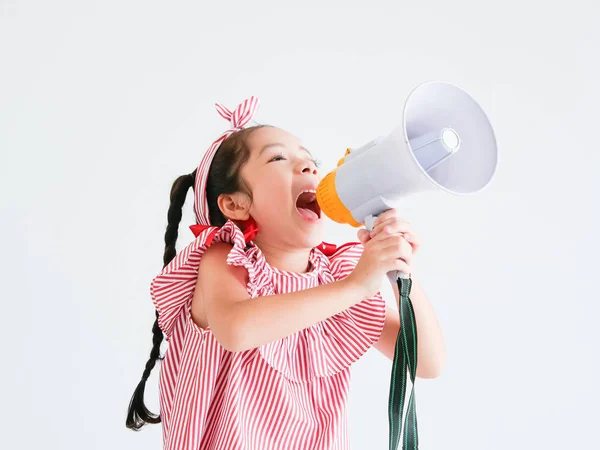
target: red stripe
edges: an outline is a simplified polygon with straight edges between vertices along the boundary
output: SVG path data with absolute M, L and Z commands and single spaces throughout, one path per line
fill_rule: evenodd
M 373 343 L 380 335 L 385 315 L 384 303 L 379 295 L 326 320 L 279 341 L 248 351 L 233 353 L 224 350 L 216 340 L 210 330 L 201 330 L 192 321 L 189 310 L 200 259 L 206 247 L 201 241 L 210 234 L 202 232 L 198 238 L 182 251 L 151 283 L 151 293 L 159 314 L 159 324 L 169 338 L 169 346 L 162 364 L 159 384 L 164 446 L 165 450 L 229 449 L 263 450 L 279 448 L 324 450 L 349 448 L 346 405 L 350 379 L 350 367 Z M 246 250 L 243 233 L 231 221 L 214 234 L 213 242 L 227 241 L 234 244 L 228 258 L 229 263 L 247 267 L 250 279 L 248 291 L 251 296 L 266 295 L 302 290 L 343 278 L 351 272 L 362 252 L 361 245 L 345 245 L 328 259 L 316 249 L 311 255 L 315 270 L 304 274 L 288 273 L 269 267 L 258 247 L 251 245 Z

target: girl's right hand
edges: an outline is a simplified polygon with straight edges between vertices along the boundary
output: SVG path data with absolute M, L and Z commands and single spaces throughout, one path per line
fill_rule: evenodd
M 387 227 L 370 240 L 368 232 L 359 233 L 359 238 L 364 246 L 364 250 L 357 264 L 352 272 L 348 275 L 347 280 L 361 290 L 364 298 L 370 298 L 379 292 L 382 280 L 387 273 L 391 271 L 401 271 L 405 273 L 411 273 L 411 269 L 410 265 L 412 252 L 412 248 L 410 244 L 404 237 L 402 233 L 393 233 L 391 227 Z

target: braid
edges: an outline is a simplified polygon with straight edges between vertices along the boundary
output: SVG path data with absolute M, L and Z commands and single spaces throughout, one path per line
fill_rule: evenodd
M 197 169 L 193 173 L 179 177 L 173 184 L 170 195 L 170 206 L 167 213 L 168 222 L 164 238 L 165 244 L 165 250 L 163 258 L 164 266 L 168 265 L 171 260 L 176 256 L 176 243 L 178 236 L 178 230 L 182 215 L 182 211 L 189 188 L 194 186 Z
M 161 421 L 160 415 L 156 415 L 149 411 L 144 403 L 144 394 L 146 382 L 157 361 L 164 359 L 160 355 L 160 346 L 163 340 L 163 334 L 158 321 L 159 314 L 156 310 L 156 319 L 152 327 L 153 339 L 153 345 L 140 382 L 136 388 L 130 402 L 126 422 L 127 428 L 138 430 L 146 423 L 156 424 Z M 170 204 L 167 215 L 168 222 L 164 238 L 165 248 L 163 258 L 164 269 L 176 256 L 176 243 L 178 236 L 178 230 L 182 215 L 182 211 L 189 188 L 195 186 L 196 170 L 192 173 L 178 177 L 173 184 L 170 194 Z

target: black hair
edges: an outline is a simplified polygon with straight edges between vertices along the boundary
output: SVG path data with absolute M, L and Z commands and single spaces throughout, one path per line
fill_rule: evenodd
M 223 226 L 227 220 L 218 205 L 218 199 L 221 194 L 231 194 L 237 192 L 245 192 L 251 196 L 240 175 L 241 168 L 249 159 L 250 151 L 246 142 L 248 137 L 253 130 L 264 127 L 269 125 L 260 125 L 241 130 L 232 134 L 221 143 L 214 157 L 209 170 L 206 189 L 210 223 L 215 226 Z M 161 417 L 149 411 L 144 402 L 145 385 L 156 362 L 163 359 L 160 353 L 160 347 L 163 340 L 163 333 L 159 326 L 157 313 L 156 318 L 152 328 L 153 338 L 153 345 L 141 379 L 130 400 L 126 421 L 126 427 L 137 431 L 147 423 L 155 424 L 161 422 Z M 176 257 L 176 243 L 178 236 L 178 230 L 182 215 L 182 211 L 189 188 L 194 188 L 197 170 L 193 172 L 179 177 L 173 183 L 170 194 L 170 204 L 167 215 L 168 221 L 164 237 L 165 247 L 163 258 L 163 269 Z

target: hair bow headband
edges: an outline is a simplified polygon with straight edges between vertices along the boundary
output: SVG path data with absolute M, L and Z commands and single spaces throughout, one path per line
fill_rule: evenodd
M 194 210 L 197 224 L 210 226 L 209 212 L 206 194 L 206 186 L 209 169 L 216 152 L 222 142 L 232 134 L 244 128 L 253 118 L 259 106 L 259 101 L 257 97 L 251 96 L 240 104 L 232 111 L 220 104 L 215 104 L 218 113 L 222 117 L 230 122 L 231 128 L 226 131 L 213 142 L 203 157 L 197 169 L 195 185 Z

